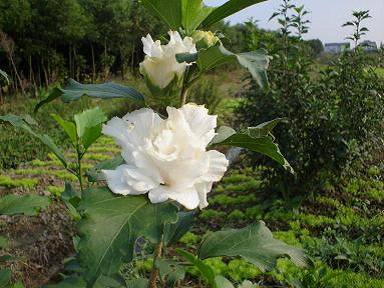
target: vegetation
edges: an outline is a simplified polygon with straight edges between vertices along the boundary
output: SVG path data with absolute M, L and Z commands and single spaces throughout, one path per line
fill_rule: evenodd
M 353 11 L 354 19 L 343 26 L 354 26 L 355 32 L 348 39 L 355 42 L 355 49 L 332 57 L 324 54 L 321 41 L 301 39 L 311 27 L 305 6 L 296 6 L 294 0 L 284 0 L 270 20 L 280 23 L 279 31 L 266 31 L 258 28 L 256 20 L 232 26 L 221 19 L 254 1 L 235 0 L 215 10 L 200 5 L 201 0 L 186 0 L 192 7 L 186 14 L 177 0 L 170 10 L 169 1 L 69 0 L 59 2 L 0 0 L 0 98 L 0 287 L 10 288 L 35 287 L 121 287 L 212 287 L 216 288 L 297 287 L 345 287 L 380 288 L 384 286 L 384 217 L 383 213 L 384 193 L 383 134 L 384 52 L 366 53 L 360 43 L 368 29 L 364 24 L 370 11 Z M 102 136 L 102 126 L 106 121 L 143 107 L 151 107 L 166 119 L 165 104 L 179 107 L 188 101 L 207 106 L 210 114 L 219 114 L 217 134 L 207 147 L 226 154 L 231 166 L 221 181 L 214 184 L 208 196 L 209 207 L 188 211 L 180 200 L 154 204 L 144 195 L 119 197 L 103 170 L 117 171 L 121 164 L 137 165 L 126 162 L 133 144 L 126 139 L 115 144 L 110 137 Z M 171 70 L 172 80 L 161 88 L 144 68 L 139 69 L 144 77 L 138 76 L 139 61 L 153 57 L 141 46 L 140 38 L 148 33 L 165 45 L 167 29 L 178 30 L 182 38 L 193 37 L 197 53 L 177 53 L 169 60 L 186 67 L 181 75 Z M 132 185 L 140 175 L 133 174 L 124 185 Z M 161 167 L 151 165 L 146 171 L 161 171 Z M 187 175 L 191 164 L 179 167 Z M 145 177 L 135 187 L 149 184 Z M 119 82 L 95 84 L 109 79 Z M 180 66 L 172 64 L 162 70 Z M 154 145 L 163 145 L 157 138 Z M 203 135 L 192 142 L 202 141 Z

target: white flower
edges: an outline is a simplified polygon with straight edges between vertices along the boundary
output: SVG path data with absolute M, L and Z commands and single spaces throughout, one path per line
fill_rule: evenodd
M 179 33 L 175 31 L 169 31 L 170 40 L 168 44 L 164 45 L 158 40 L 154 42 L 152 38 L 149 34 L 144 38 L 142 38 L 144 48 L 144 52 L 146 55 L 144 61 L 140 63 L 140 72 L 150 80 L 152 84 L 162 89 L 167 87 L 177 76 L 180 80 L 183 75 L 188 64 L 186 63 L 178 63 L 176 59 L 176 54 L 185 53 L 197 53 L 196 47 L 191 37 L 186 37 L 182 39 Z
M 213 182 L 219 181 L 227 170 L 228 162 L 224 154 L 214 150 L 206 151 L 206 147 L 215 135 L 216 120 L 217 116 L 208 115 L 208 110 L 202 106 L 187 104 L 178 109 L 167 106 L 168 118 L 163 119 L 151 109 L 145 108 L 129 113 L 122 118 L 113 117 L 103 128 L 103 133 L 114 138 L 122 148 L 122 155 L 126 163 L 115 170 L 103 170 L 109 188 L 115 193 L 125 195 L 135 195 L 148 193 L 149 198 L 152 203 L 157 203 L 172 199 L 189 209 L 202 208 L 208 206 L 207 195 L 211 190 Z

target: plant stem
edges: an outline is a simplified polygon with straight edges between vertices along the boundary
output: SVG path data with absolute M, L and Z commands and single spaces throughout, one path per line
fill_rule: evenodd
M 77 178 L 78 178 L 81 191 L 83 191 L 83 187 L 82 170 L 82 166 L 81 159 L 82 161 L 82 156 L 80 152 L 80 151 L 77 150 L 77 155 L 78 169 L 78 173 Z
M 157 288 L 157 279 L 159 275 L 159 271 L 157 267 L 156 266 L 156 261 L 161 257 L 163 248 L 163 240 L 161 240 L 156 247 L 155 252 L 152 269 L 150 277 L 149 286 L 149 288 Z

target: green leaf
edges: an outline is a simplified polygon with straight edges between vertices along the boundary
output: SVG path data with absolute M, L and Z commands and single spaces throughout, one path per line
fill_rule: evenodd
M 6 72 L 0 69 L 0 76 L 4 78 L 9 85 L 9 80 L 8 76 Z
M 168 223 L 165 225 L 164 234 L 164 244 L 167 246 L 174 244 L 186 233 L 188 232 L 192 225 L 194 221 L 194 218 L 195 212 L 193 211 L 189 212 L 179 212 L 178 215 L 178 221 L 175 223 Z
M 127 284 L 127 288 L 147 288 L 148 286 L 148 281 L 147 279 L 139 278 L 140 279 L 128 280 L 126 284 Z
M 93 98 L 109 99 L 116 98 L 125 98 L 140 102 L 144 102 L 144 96 L 133 88 L 112 82 L 109 82 L 101 84 L 82 84 L 70 78 L 68 85 L 63 88 L 55 88 L 48 97 L 37 104 L 34 109 L 35 113 L 44 105 L 60 97 L 64 102 L 69 102 L 77 100 L 86 95 Z
M 88 171 L 87 170 L 86 174 L 88 178 L 88 181 L 92 182 L 96 182 L 105 180 L 105 176 L 102 174 L 101 170 L 113 170 L 119 166 L 125 163 L 125 162 L 121 155 L 118 155 L 112 159 L 103 161 L 99 163 L 92 168 Z
M 135 241 L 139 237 L 144 237 L 153 243 L 156 243 L 160 241 L 165 223 L 177 222 L 177 207 L 170 203 L 155 204 L 151 204 L 145 196 L 119 196 L 112 194 L 107 188 L 99 188 L 85 191 L 81 204 L 85 217 L 80 223 L 79 228 L 82 238 L 79 244 L 80 258 L 83 267 L 86 268 L 84 277 L 91 286 L 101 274 L 108 276 L 117 272 L 123 262 L 128 262 L 132 260 Z
M 94 107 L 96 108 L 86 110 L 79 114 L 75 114 L 74 118 L 76 125 L 76 129 L 77 135 L 81 142 L 85 151 L 101 136 L 102 127 L 102 123 L 108 119 L 104 113 L 99 107 Z
M 185 29 L 187 34 L 189 34 L 195 30 L 211 12 L 213 8 L 205 6 L 202 0 L 142 0 L 143 5 L 147 8 L 150 13 L 164 22 L 173 30 L 178 31 L 180 27 Z
M 211 146 L 220 145 L 232 146 L 245 148 L 251 151 L 257 152 L 267 156 L 274 160 L 284 167 L 284 168 L 291 173 L 295 173 L 287 160 L 283 156 L 278 146 L 274 141 L 275 140 L 270 131 L 280 122 L 286 121 L 282 118 L 278 118 L 271 121 L 263 123 L 255 127 L 249 127 L 244 131 L 236 133 L 232 128 L 224 126 L 219 128 L 218 133 L 210 143 Z
M 8 238 L 4 237 L 5 236 L 0 236 L 0 249 L 6 249 L 8 247 L 9 243 L 9 242 Z
M 22 196 L 14 195 L 6 195 L 0 198 L 0 215 L 13 215 L 22 214 L 31 216 L 36 215 L 39 210 L 48 207 L 50 204 L 50 200 L 48 197 L 35 195 L 26 195 Z
M 243 10 L 243 9 L 255 4 L 266 1 L 267 0 L 230 0 L 228 1 L 222 5 L 214 9 L 209 15 L 202 23 L 202 27 L 208 27 L 217 22 L 239 11 Z
M 268 86 L 268 80 L 266 70 L 269 65 L 269 58 L 265 50 L 262 49 L 254 51 L 236 54 L 229 51 L 221 44 L 220 45 L 216 45 L 204 50 L 199 51 L 198 54 L 197 64 L 201 73 L 206 72 L 223 64 L 224 64 L 236 61 L 243 67 L 248 69 L 252 76 L 262 88 Z M 185 55 L 182 59 L 186 58 Z
M 177 281 L 184 279 L 186 271 L 183 267 L 176 262 L 172 260 L 168 260 L 158 259 L 156 262 L 156 266 L 159 270 L 160 276 L 163 280 L 163 281 L 166 285 L 164 286 L 168 288 L 174 287 Z
M 64 155 L 49 136 L 45 134 L 40 134 L 32 130 L 32 128 L 28 125 L 28 121 L 30 124 L 32 119 L 34 121 L 30 116 L 24 117 L 17 116 L 12 114 L 7 114 L 9 115 L 0 116 L 0 120 L 8 122 L 13 126 L 22 129 L 38 139 L 50 149 L 50 151 L 54 153 L 61 162 L 65 168 L 66 166 L 67 168 L 67 163 L 65 159 Z M 30 118 L 31 120 L 28 119 Z
M 222 288 L 234 288 L 233 284 L 226 278 L 220 275 L 219 275 L 215 277 L 215 283 L 217 287 Z
M 43 286 L 45 287 L 43 288 L 87 288 L 86 283 L 82 277 L 76 276 L 71 276 L 56 284 Z
M 208 283 L 214 287 L 216 286 L 215 281 L 215 274 L 212 268 L 199 259 L 194 255 L 186 251 L 179 248 L 176 248 L 176 252 L 183 257 L 192 265 L 197 268 L 203 277 Z
M 60 125 L 69 137 L 73 145 L 76 146 L 77 142 L 76 129 L 76 124 L 70 121 L 67 121 L 60 117 L 59 115 L 55 114 L 51 114 L 52 118 Z
M 8 269 L 1 269 L 0 272 L 0 288 L 8 288 L 11 280 L 11 271 Z
M 181 0 L 182 6 L 182 26 L 186 31 L 187 35 L 191 33 L 199 27 L 200 25 L 214 9 L 215 8 L 205 6 L 202 1 L 203 0 Z
M 93 288 L 107 288 L 105 287 L 112 288 L 126 288 L 126 286 L 123 280 L 120 276 L 117 275 L 116 277 L 107 277 L 103 275 L 99 277 L 96 282 L 92 287 Z
M 306 257 L 302 250 L 290 246 L 281 241 L 274 239 L 270 230 L 265 226 L 264 222 L 260 221 L 242 229 L 230 229 L 212 233 L 205 238 L 198 252 L 199 258 L 204 259 L 222 256 L 235 257 L 239 256 L 255 265 L 263 271 L 272 269 L 275 267 L 277 259 L 284 256 L 288 256 L 295 264 L 301 267 L 305 267 L 308 262 Z

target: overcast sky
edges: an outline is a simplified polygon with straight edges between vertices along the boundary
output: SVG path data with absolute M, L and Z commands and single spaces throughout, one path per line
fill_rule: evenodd
M 298 5 L 304 5 L 311 13 L 308 17 L 311 22 L 309 33 L 304 38 L 309 39 L 318 38 L 324 42 L 343 42 L 346 35 L 352 31 L 349 27 L 341 28 L 342 24 L 351 19 L 351 14 L 353 10 L 370 10 L 372 19 L 367 20 L 365 24 L 370 30 L 364 39 L 376 41 L 378 44 L 384 41 L 384 0 L 296 0 L 292 2 Z M 255 5 L 241 11 L 227 19 L 232 23 L 244 22 L 252 17 L 259 21 L 258 25 L 263 28 L 272 29 L 276 29 L 278 26 L 275 21 L 268 22 L 268 20 L 272 13 L 279 7 L 281 0 L 269 0 Z M 204 0 L 205 4 L 211 6 L 216 6 L 226 2 L 226 0 Z

